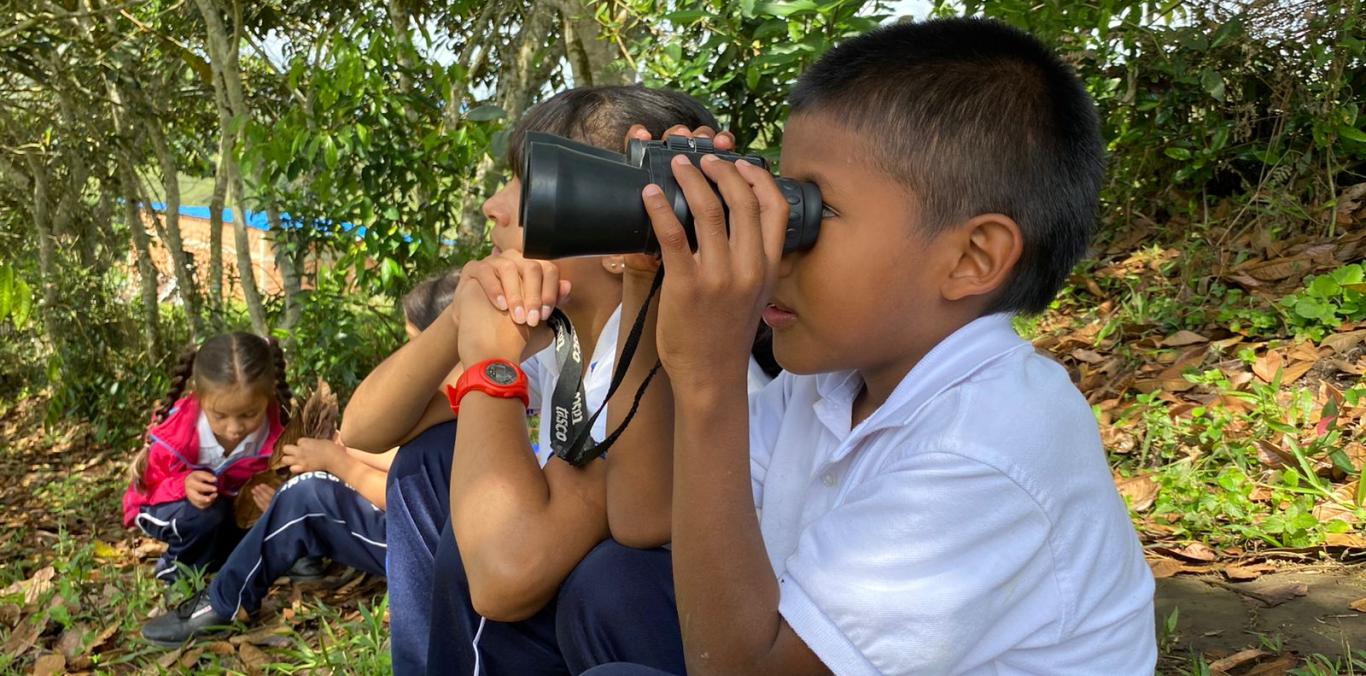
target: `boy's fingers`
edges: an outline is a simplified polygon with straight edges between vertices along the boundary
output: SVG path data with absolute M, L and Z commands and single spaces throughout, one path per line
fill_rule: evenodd
M 505 311 L 509 308 L 504 286 L 496 270 L 490 264 L 470 264 L 462 274 L 462 280 L 474 279 L 490 302 L 499 309 Z
M 752 186 L 740 173 L 734 164 L 717 159 L 703 161 L 703 172 L 718 186 L 729 212 L 729 240 L 735 254 L 747 259 L 762 256 L 763 243 L 760 228 L 760 215 L 759 204 Z
M 727 131 L 722 131 L 714 135 L 713 144 L 717 150 L 728 151 L 733 151 L 736 146 L 735 138 L 733 134 Z
M 638 140 L 647 141 L 651 140 L 651 135 L 644 125 L 638 123 L 631 125 L 627 132 L 623 143 L 623 147 L 628 146 L 631 140 Z
M 546 321 L 553 309 L 558 303 L 560 295 L 560 281 L 557 268 L 553 263 L 542 261 L 543 279 L 541 287 L 541 294 L 540 321 Z
M 727 265 L 729 260 L 725 212 L 722 204 L 705 176 L 684 155 L 677 155 L 672 161 L 672 171 L 687 201 L 693 220 L 698 254 L 704 264 Z M 707 155 L 702 162 L 718 162 L 722 161 Z
M 694 263 L 686 234 L 661 189 L 653 184 L 649 184 L 642 190 L 642 199 L 653 228 L 660 250 L 660 255 L 666 268 L 671 272 L 671 277 L 677 277 L 689 274 Z
M 541 265 L 536 261 L 529 261 L 523 264 L 521 277 L 523 289 L 525 293 L 523 304 L 519 306 L 514 306 L 514 318 L 518 318 L 518 309 L 527 325 L 535 327 L 541 318 L 542 281 L 543 273 Z
M 663 138 L 676 135 L 690 137 L 692 136 L 692 131 L 685 125 L 679 124 L 671 127 L 665 131 Z
M 763 245 L 763 254 L 775 267 L 783 253 L 790 207 L 770 171 L 741 160 L 736 162 L 739 173 L 751 186 L 758 204 L 760 225 Z
M 514 321 L 518 323 L 525 321 L 526 316 L 523 304 L 523 291 L 521 283 L 521 276 L 516 264 L 509 260 L 500 258 L 490 261 L 490 266 L 501 284 L 506 302 L 506 307 L 511 310 L 511 315 Z

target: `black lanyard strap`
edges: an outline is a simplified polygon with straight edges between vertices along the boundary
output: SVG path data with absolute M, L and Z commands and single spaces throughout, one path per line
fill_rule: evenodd
M 657 361 L 635 394 L 630 410 L 620 425 L 600 443 L 593 441 L 591 434 L 592 427 L 620 386 L 638 347 L 651 303 L 662 285 L 664 272 L 662 266 L 654 278 L 650 291 L 635 320 L 615 366 L 610 386 L 601 406 L 590 417 L 584 418 L 587 405 L 583 385 L 583 359 L 579 342 L 572 324 L 558 307 L 552 312 L 549 322 L 554 333 L 557 360 L 560 370 L 552 396 L 551 419 L 541 424 L 552 424 L 550 438 L 554 454 L 574 466 L 582 466 L 602 455 L 618 439 L 637 412 L 640 401 L 662 365 Z

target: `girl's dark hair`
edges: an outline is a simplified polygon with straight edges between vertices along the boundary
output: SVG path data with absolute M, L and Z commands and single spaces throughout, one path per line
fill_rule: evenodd
M 287 383 L 283 351 L 277 340 L 243 332 L 235 332 L 212 337 L 196 348 L 192 346 L 183 352 L 173 371 L 169 391 L 154 415 L 154 423 L 164 422 L 189 385 L 198 394 L 215 387 L 234 386 L 254 387 L 271 395 L 279 407 L 279 417 L 282 424 L 287 423 L 293 406 L 293 394 Z M 145 447 L 134 459 L 130 467 L 130 478 L 141 487 L 149 450 Z
M 655 138 L 671 127 L 680 124 L 692 129 L 702 126 L 719 127 L 716 118 L 696 99 L 678 91 L 634 85 L 613 85 L 574 88 L 555 95 L 528 110 L 508 135 L 507 160 L 513 174 L 521 172 L 523 143 L 528 132 L 545 132 L 616 151 L 623 151 L 626 133 L 633 124 L 642 124 Z
M 461 275 L 457 269 L 443 274 L 429 278 L 419 283 L 401 299 L 401 307 L 406 320 L 421 331 L 429 327 L 451 303 Z

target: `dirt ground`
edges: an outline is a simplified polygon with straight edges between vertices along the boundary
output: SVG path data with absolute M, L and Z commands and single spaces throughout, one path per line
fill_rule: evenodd
M 1156 605 L 1158 628 L 1178 608 L 1176 631 L 1170 641 L 1182 652 L 1197 652 L 1214 659 L 1256 647 L 1271 653 L 1320 654 L 1332 657 L 1345 656 L 1358 649 L 1366 649 L 1366 615 L 1353 609 L 1352 604 L 1366 598 L 1366 565 L 1326 564 L 1291 568 L 1242 583 L 1227 582 L 1221 575 L 1197 576 L 1178 576 L 1157 580 Z

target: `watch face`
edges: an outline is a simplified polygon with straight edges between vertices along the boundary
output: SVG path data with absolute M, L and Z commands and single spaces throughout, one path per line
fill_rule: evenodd
M 506 386 L 514 384 L 517 380 L 517 374 L 515 368 L 506 363 L 494 363 L 487 366 L 485 370 L 485 374 L 488 379 L 494 383 L 501 386 Z

